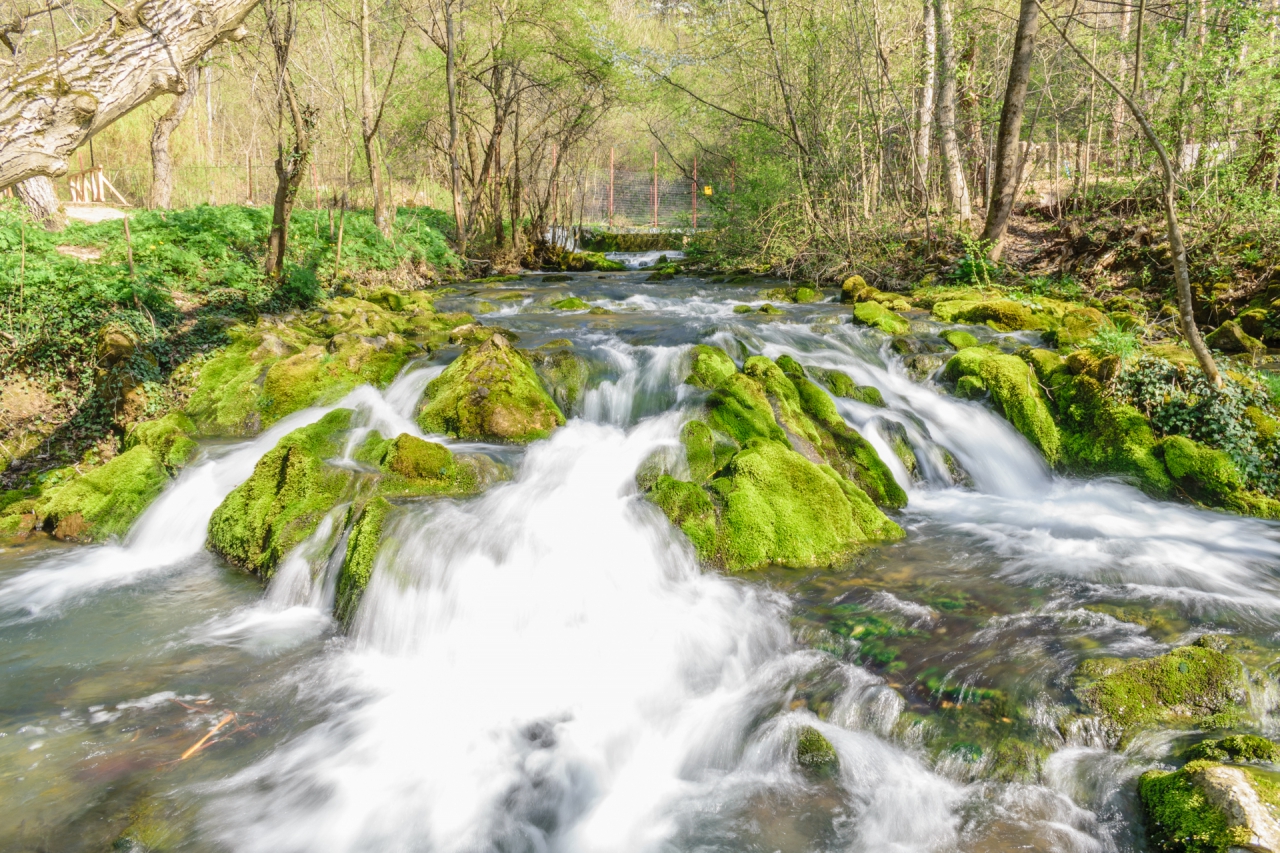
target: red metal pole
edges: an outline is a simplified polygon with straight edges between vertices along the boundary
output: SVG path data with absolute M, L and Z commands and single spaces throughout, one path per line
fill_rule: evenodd
M 615 149 L 611 146 L 610 159 L 609 203 L 608 214 L 609 227 L 613 227 L 614 209 L 614 189 L 615 167 Z
M 695 231 L 697 227 L 697 201 L 698 191 L 697 168 L 697 158 L 695 153 L 693 157 L 693 171 L 692 194 L 692 226 Z

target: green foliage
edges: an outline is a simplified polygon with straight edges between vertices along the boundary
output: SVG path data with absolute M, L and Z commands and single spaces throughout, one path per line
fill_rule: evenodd
M 950 276 L 955 282 L 970 285 L 989 287 L 999 274 L 999 267 L 988 259 L 987 255 L 990 249 L 990 243 L 976 238 L 963 231 L 960 236 L 965 252 Z
M 1083 343 L 1087 350 L 1100 357 L 1116 356 L 1122 369 L 1130 363 L 1141 350 L 1141 343 L 1137 334 L 1129 330 L 1123 330 L 1114 326 L 1103 326 L 1090 338 Z
M 1224 451 L 1239 470 L 1248 486 L 1273 494 L 1280 485 L 1276 452 L 1261 442 L 1253 422 L 1246 414 L 1247 408 L 1256 407 L 1264 411 L 1274 409 L 1266 390 L 1257 383 L 1247 384 L 1226 375 L 1222 389 L 1213 388 L 1198 367 L 1174 364 L 1159 358 L 1144 356 L 1116 379 L 1116 395 L 1143 411 L 1159 434 L 1184 436 L 1208 447 Z

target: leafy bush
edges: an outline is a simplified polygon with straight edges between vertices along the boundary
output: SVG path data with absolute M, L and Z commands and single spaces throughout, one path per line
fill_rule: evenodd
M 1198 367 L 1176 365 L 1159 358 L 1144 356 L 1117 378 L 1116 391 L 1125 400 L 1147 414 L 1157 432 L 1164 435 L 1181 435 L 1227 453 L 1251 487 L 1273 494 L 1280 485 L 1275 452 L 1264 447 L 1245 410 L 1252 405 L 1269 412 L 1275 410 L 1263 383 L 1245 384 L 1225 376 L 1223 389 L 1215 389 Z
M 990 286 L 993 280 L 999 273 L 999 267 L 987 259 L 988 244 L 984 241 L 973 238 L 965 233 L 960 235 L 965 248 L 965 254 L 958 262 L 951 276 L 958 283 L 981 286 Z
M 1138 337 L 1134 332 L 1117 328 L 1113 326 L 1103 326 L 1090 338 L 1084 342 L 1084 346 L 1087 350 L 1100 357 L 1114 356 L 1118 358 L 1122 369 L 1129 364 L 1132 360 L 1141 350 L 1141 344 Z

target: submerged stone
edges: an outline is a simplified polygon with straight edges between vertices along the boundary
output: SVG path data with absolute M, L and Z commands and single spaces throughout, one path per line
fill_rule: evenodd
M 525 443 L 545 437 L 565 422 L 565 417 L 543 387 L 530 361 L 501 335 L 495 335 L 487 341 L 464 352 L 438 377 L 429 384 L 418 414 L 418 422 L 424 430 L 464 438 L 519 443 Z
M 813 726 L 805 726 L 800 731 L 797 739 L 796 759 L 803 770 L 821 776 L 832 776 L 838 771 L 839 765 L 838 755 L 830 742 Z

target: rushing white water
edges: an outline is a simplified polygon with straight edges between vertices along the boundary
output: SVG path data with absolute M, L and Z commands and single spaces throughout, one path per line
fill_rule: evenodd
M 684 251 L 674 250 L 656 250 L 640 252 L 612 252 L 606 253 L 606 258 L 624 263 L 628 269 L 639 269 L 651 266 L 664 256 L 670 261 L 682 260 L 685 256 Z
M 406 372 L 388 388 L 385 396 L 369 385 L 357 387 L 334 405 L 309 408 L 287 416 L 251 441 L 209 451 L 203 459 L 188 467 L 142 515 L 121 543 L 68 549 L 50 557 L 43 555 L 40 564 L 5 581 L 0 587 L 0 614 L 28 618 L 47 614 L 61 604 L 106 588 L 133 583 L 156 572 L 180 566 L 203 552 L 210 516 L 229 493 L 248 478 L 257 462 L 287 433 L 316 421 L 335 408 L 355 408 L 371 428 L 422 435 L 407 417 L 433 372 L 431 368 Z

